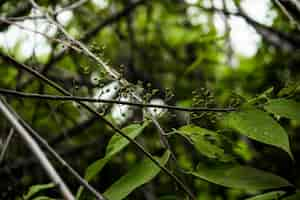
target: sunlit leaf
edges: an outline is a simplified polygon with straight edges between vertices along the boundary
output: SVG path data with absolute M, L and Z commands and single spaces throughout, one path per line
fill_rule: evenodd
M 290 147 L 288 136 L 284 129 L 270 116 L 266 113 L 262 111 L 252 108 L 248 108 L 243 110 L 235 112 L 230 113 L 226 115 L 223 121 L 224 125 L 234 129 L 240 133 L 250 138 L 266 144 L 272 145 L 281 148 L 289 154 L 291 158 L 293 158 Z
M 144 160 L 137 164 L 128 172 L 117 181 L 109 188 L 105 191 L 104 196 L 109 200 L 119 200 L 123 199 L 127 196 L 134 190 L 138 187 L 148 182 L 152 179 L 160 172 L 160 168 L 156 165 L 148 158 L 144 159 Z M 165 165 L 167 162 L 170 156 L 170 152 L 168 151 L 167 150 L 161 158 L 154 157 L 160 162 L 161 165 Z

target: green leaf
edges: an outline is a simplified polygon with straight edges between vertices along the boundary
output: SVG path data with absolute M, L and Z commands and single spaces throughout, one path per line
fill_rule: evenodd
M 113 156 L 114 156 L 127 146 L 130 143 L 127 139 L 116 133 L 111 138 L 106 148 L 106 152 L 104 157 L 98 160 L 97 160 L 90 165 L 88 167 L 85 172 L 85 179 L 88 181 L 92 180 L 103 168 L 106 164 L 107 162 L 111 160 Z M 122 133 L 123 132 L 131 138 L 133 139 L 139 135 L 149 123 L 146 121 L 143 125 L 137 124 L 132 124 L 122 129 Z M 76 195 L 77 199 L 79 198 L 83 190 L 83 187 L 81 186 Z
M 284 191 L 272 191 L 274 192 L 269 192 L 264 194 L 258 195 L 257 196 L 245 199 L 246 200 L 279 200 L 280 198 L 281 197 L 287 193 Z
M 116 133 L 112 137 L 109 142 L 106 148 L 106 150 L 105 157 L 96 161 L 89 166 L 86 171 L 85 175 L 85 179 L 89 181 L 90 180 L 96 176 L 102 169 L 109 160 L 115 155 L 123 149 L 130 143 L 127 139 Z M 136 124 L 132 124 L 122 129 L 122 131 L 132 139 L 133 139 L 139 135 L 144 129 L 146 127 L 148 123 L 144 123 L 143 125 Z
M 234 145 L 233 151 L 238 155 L 239 155 L 239 157 L 246 161 L 251 161 L 253 159 L 254 155 L 252 150 L 250 146 L 247 142 L 248 141 L 242 140 L 244 139 L 239 139 L 239 141 L 238 139 Z
M 243 110 L 235 112 L 230 113 L 225 116 L 223 121 L 224 125 L 234 129 L 240 133 L 250 138 L 266 144 L 272 145 L 280 148 L 287 152 L 293 160 L 293 156 L 291 152 L 290 147 L 288 136 L 284 129 L 271 117 L 266 113 L 262 111 L 252 108 L 250 109 L 248 108 Z
M 282 116 L 288 118 L 300 121 L 300 103 L 292 100 L 284 99 L 273 99 L 275 100 L 270 100 L 264 107 L 267 111 L 276 115 Z
M 55 184 L 53 183 L 48 183 L 50 184 L 45 184 L 35 185 L 30 187 L 28 193 L 24 196 L 24 200 L 28 200 L 33 196 L 39 192 L 41 191 L 55 187 Z
M 225 153 L 224 146 L 225 144 L 226 146 L 226 138 L 223 136 L 217 133 L 194 125 L 188 125 L 180 128 L 177 132 L 181 135 L 187 138 L 195 147 L 200 153 L 210 158 L 217 159 L 226 162 L 226 161 L 230 161 L 234 159 L 230 154 Z
M 292 186 L 288 181 L 274 174 L 257 169 L 246 166 L 232 164 L 218 163 L 220 164 L 208 165 L 203 165 L 205 164 L 198 165 L 196 172 L 189 172 L 194 176 L 219 185 L 232 188 L 252 190 L 260 190 L 275 189 L 285 187 Z
M 129 141 L 117 133 L 112 136 L 106 148 L 106 150 L 105 157 L 95 162 L 87 168 L 87 172 L 86 179 L 89 180 L 95 176 L 104 166 L 112 157 L 118 153 L 123 149 L 129 144 Z M 147 124 L 148 123 L 144 123 L 142 126 L 138 124 L 133 124 L 126 127 L 121 130 L 132 139 L 133 139 L 139 135 L 143 131 Z
M 109 188 L 105 191 L 104 196 L 109 200 L 119 200 L 123 199 L 127 196 L 134 190 L 138 187 L 148 182 L 152 179 L 160 172 L 160 168 L 156 165 L 148 158 L 146 158 L 139 163 L 137 164 L 128 172 L 117 181 Z M 160 158 L 155 157 L 160 163 L 161 165 L 165 165 L 169 159 L 170 155 L 170 151 L 166 151 L 162 157 Z

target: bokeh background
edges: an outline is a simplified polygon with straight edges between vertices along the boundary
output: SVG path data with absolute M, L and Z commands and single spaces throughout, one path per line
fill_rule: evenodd
M 248 0 L 98 0 L 79 1 L 79 6 L 67 7 L 77 2 L 69 0 L 41 0 L 39 4 L 53 13 L 59 23 L 74 37 L 81 40 L 93 52 L 122 74 L 124 78 L 134 84 L 144 86 L 145 99 L 151 103 L 191 106 L 225 107 L 237 105 L 263 94 L 271 96 L 292 97 L 299 100 L 300 50 L 300 7 L 298 1 Z M 80 52 L 69 50 L 58 58 L 58 52 L 67 47 L 59 41 L 66 39 L 54 25 L 47 22 L 39 11 L 33 8 L 29 2 L 14 0 L 0 0 L 0 44 L 1 54 L 13 56 L 17 60 L 35 68 L 76 95 L 80 96 L 127 100 L 126 89 L 110 78 L 99 65 Z M 6 99 L 28 123 L 36 130 L 75 168 L 82 174 L 88 165 L 104 155 L 105 147 L 113 132 L 101 122 L 74 103 L 26 99 L 11 97 Z M 235 134 L 230 135 L 235 143 L 233 149 L 241 163 L 248 164 L 281 175 L 296 185 L 300 185 L 299 169 L 300 126 L 299 122 L 282 118 L 280 122 L 289 135 L 295 160 L 293 164 L 286 154 L 277 149 L 254 142 Z M 0 167 L 0 199 L 13 199 L 25 193 L 31 185 L 50 182 L 44 172 L 18 135 L 14 135 L 4 162 Z M 58 94 L 57 92 L 0 58 L 0 87 L 35 93 Z M 102 191 L 114 182 L 136 162 L 144 156 L 133 147 L 129 146 L 106 166 L 98 177 L 92 183 L 96 188 Z M 170 132 L 175 128 L 191 123 L 210 129 L 223 131 L 216 122 L 221 114 L 213 113 L 196 114 L 172 111 L 165 113 L 159 120 L 165 131 Z M 258 192 L 229 189 L 181 175 L 201 200 L 243 199 Z M 140 122 L 145 119 L 142 110 L 127 106 L 94 104 L 111 120 L 119 127 L 123 127 L 133 122 Z M 161 174 L 154 180 L 131 194 L 127 199 L 150 199 L 148 192 L 169 199 L 174 193 L 174 183 L 165 175 Z M 170 143 L 177 157 L 179 165 L 184 169 L 194 168 L 203 158 L 197 154 L 190 144 L 179 137 L 170 137 Z M 161 145 L 155 127 L 151 124 L 137 140 L 152 152 L 161 152 Z M 3 144 L 10 128 L 9 124 L 0 116 L 0 144 Z M 79 187 L 73 177 L 63 173 L 61 174 L 73 190 Z M 63 167 L 54 162 L 59 172 L 64 172 Z M 57 195 L 56 191 L 50 191 L 51 195 Z

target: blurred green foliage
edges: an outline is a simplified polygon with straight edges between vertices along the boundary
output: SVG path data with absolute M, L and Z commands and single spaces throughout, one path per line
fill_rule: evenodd
M 285 199 L 297 198 L 296 188 L 300 188 L 299 162 L 300 148 L 300 130 L 299 111 L 300 93 L 299 80 L 300 48 L 299 29 L 289 24 L 288 19 L 276 5 L 266 0 L 270 6 L 268 11 L 277 13 L 271 26 L 248 23 L 260 35 L 261 40 L 257 45 L 257 52 L 252 56 L 248 57 L 236 51 L 231 41 L 232 37 L 230 25 L 222 32 L 214 20 L 217 14 L 222 18 L 224 24 L 229 23 L 235 15 L 247 20 L 247 16 L 222 8 L 216 8 L 212 1 L 203 0 L 187 1 L 182 0 L 142 1 L 128 12 L 121 12 L 132 6 L 137 1 L 127 0 L 105 0 L 101 7 L 93 1 L 88 1 L 72 10 L 72 17 L 65 27 L 68 32 L 79 39 L 95 27 L 99 28 L 82 41 L 91 51 L 119 72 L 131 85 L 104 92 L 116 91 L 115 100 L 127 95 L 133 90 L 141 95 L 146 102 L 151 99 L 159 98 L 172 105 L 215 108 L 228 107 L 238 109 L 232 113 L 222 112 L 182 112 L 169 110 L 157 119 L 166 133 L 173 154 L 167 159 L 158 130 L 140 108 L 132 108 L 134 114 L 119 125 L 111 112 L 113 106 L 107 105 L 99 109 L 111 122 L 121 128 L 154 155 L 163 158 L 163 164 L 181 178 L 199 200 L 234 200 L 250 198 L 259 200 L 276 198 L 281 195 Z M 86 177 L 96 189 L 115 199 L 158 199 L 163 200 L 188 199 L 170 177 L 163 173 L 131 144 L 112 131 L 109 127 L 76 104 L 70 102 L 20 98 L 9 96 L 6 99 L 19 115 L 44 137 L 80 174 L 87 173 Z M 93 97 L 98 90 L 113 81 L 104 69 L 83 53 L 69 50 L 54 62 L 54 57 L 63 47 L 56 42 L 47 40 L 52 50 L 39 56 L 33 54 L 28 59 L 22 55 L 21 45 L 27 38 L 18 41 L 8 49 L 5 43 L 8 37 L 13 37 L 7 24 L 1 21 L 1 53 L 11 55 L 16 59 L 40 71 L 49 63 L 53 63 L 45 75 L 77 96 Z M 58 198 L 60 194 L 56 189 L 45 189 L 50 185 L 39 185 L 50 181 L 19 136 L 15 135 L 10 145 L 4 162 L 0 167 L 0 199 L 18 199 L 34 189 L 39 191 L 27 199 Z M 0 59 L 0 87 L 35 93 L 59 95 L 57 91 L 3 59 Z M 0 1 L 0 12 L 2 17 L 20 17 L 30 15 L 31 5 L 21 1 Z M 53 160 L 53 164 L 74 193 L 80 187 L 75 178 L 68 174 L 63 167 Z M 36 1 L 52 14 L 55 9 L 71 5 L 77 1 Z M 0 114 L 1 146 L 11 126 Z M 78 195 L 82 199 L 94 199 L 87 190 Z M 58 31 L 54 36 L 61 40 L 67 39 Z M 300 14 L 295 7 L 290 13 L 296 17 Z M 213 171 L 216 166 L 224 166 L 218 171 Z M 244 0 L 235 1 L 239 6 Z M 288 155 L 295 157 L 293 162 Z M 107 156 L 111 149 L 113 155 Z M 144 171 L 145 177 L 139 176 Z M 255 187 L 261 184 L 265 187 Z M 284 4 L 289 11 L 290 7 Z M 132 127 L 137 129 L 132 132 Z

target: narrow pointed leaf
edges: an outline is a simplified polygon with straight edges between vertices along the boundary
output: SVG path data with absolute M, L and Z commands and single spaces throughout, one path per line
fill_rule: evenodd
M 109 200 L 120 200 L 125 198 L 126 197 L 133 191 L 138 187 L 148 182 L 152 179 L 160 172 L 160 168 L 156 165 L 148 158 L 147 158 L 142 161 L 134 166 L 131 170 L 117 181 L 109 188 L 105 191 L 104 196 Z M 160 158 L 154 157 L 163 165 L 165 165 L 169 159 L 170 155 L 170 151 L 166 151 L 162 157 Z
M 300 103 L 292 100 L 284 99 L 273 99 L 275 100 L 270 100 L 264 107 L 267 111 L 276 115 L 300 121 Z
M 280 148 L 287 152 L 293 160 L 293 156 L 291 152 L 290 147 L 288 136 L 284 129 L 270 116 L 266 113 L 262 111 L 253 108 L 249 109 L 250 108 L 239 111 L 230 113 L 226 115 L 223 121 L 224 125 L 234 129 L 240 133 L 250 138 L 266 144 L 272 145 Z
M 112 137 L 109 142 L 106 148 L 106 152 L 105 157 L 96 161 L 89 166 L 86 171 L 85 175 L 85 179 L 89 181 L 90 180 L 98 174 L 109 160 L 115 155 L 123 149 L 130 143 L 127 139 L 116 133 Z M 139 135 L 144 129 L 147 125 L 149 123 L 144 123 L 143 125 L 135 124 L 130 125 L 122 129 L 123 132 L 133 139 Z
M 55 184 L 54 183 L 50 183 L 48 184 L 44 184 L 31 186 L 28 192 L 23 198 L 26 200 L 30 199 L 33 196 L 39 192 L 55 187 Z
M 267 172 L 261 170 L 246 166 L 231 164 L 221 164 L 210 166 L 200 164 L 195 172 L 189 172 L 194 176 L 219 185 L 232 188 L 252 190 L 260 190 L 275 189 L 279 188 L 292 186 L 288 181 L 278 176 L 271 173 Z
M 225 151 L 223 147 L 226 141 L 225 142 L 225 137 L 217 133 L 194 125 L 188 125 L 180 128 L 177 132 L 181 135 L 187 138 L 195 147 L 199 152 L 200 153 L 210 158 L 218 159 L 221 161 L 225 161 L 223 162 L 229 161 L 235 159 L 229 154 L 225 153 Z
M 108 162 L 118 153 L 123 149 L 130 143 L 127 139 L 116 133 L 112 137 L 109 142 L 106 148 L 106 152 L 104 157 L 98 160 L 97 160 L 90 165 L 88 167 L 85 172 L 85 179 L 88 181 L 92 180 L 103 168 L 106 164 Z M 147 122 L 146 122 L 142 125 L 136 124 L 132 124 L 122 129 L 123 132 L 133 139 L 139 135 L 149 123 Z M 78 191 L 76 196 L 78 200 L 79 196 L 80 197 L 83 190 L 83 187 L 81 186 Z

